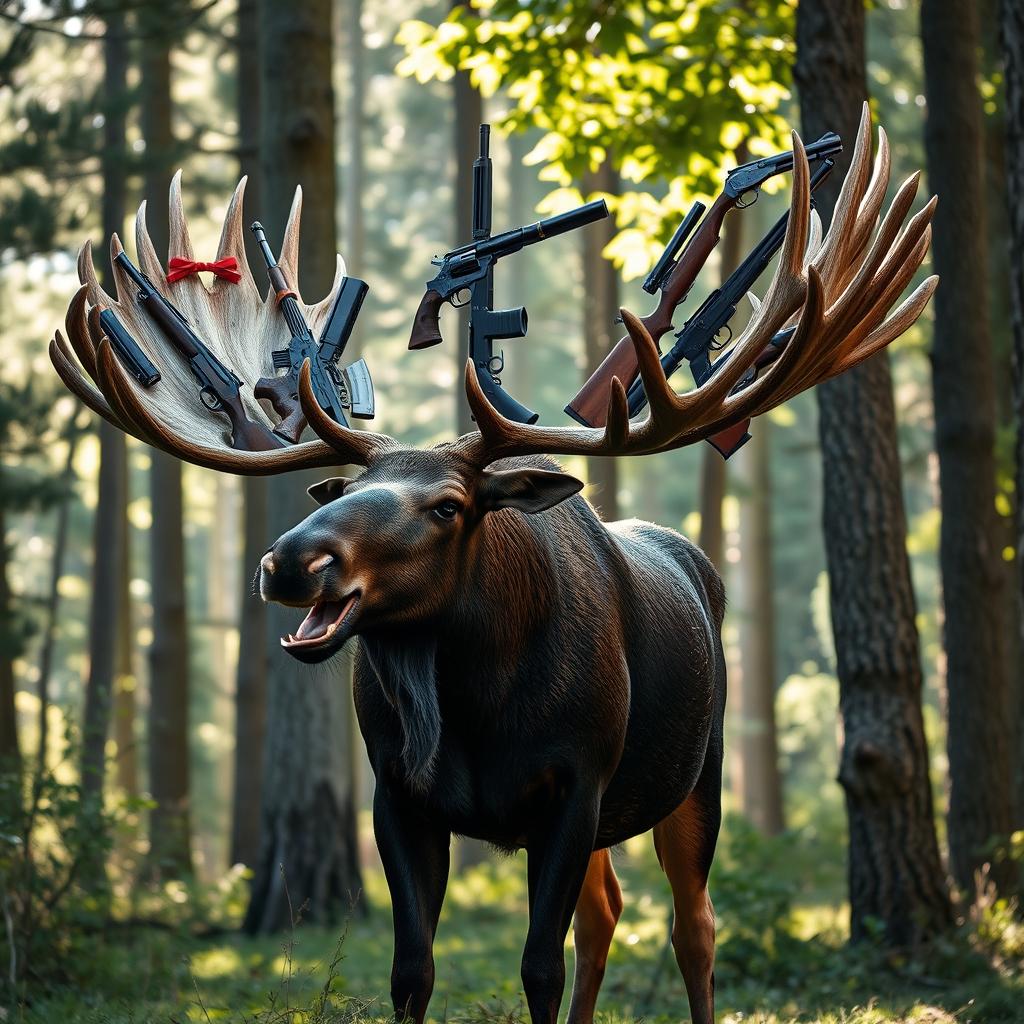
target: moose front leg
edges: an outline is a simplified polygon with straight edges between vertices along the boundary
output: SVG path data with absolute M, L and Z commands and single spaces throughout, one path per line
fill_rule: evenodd
M 396 1020 L 423 1023 L 434 983 L 433 941 L 448 879 L 450 833 L 434 826 L 422 815 L 413 810 L 404 799 L 378 784 L 374 799 L 374 832 L 392 899 L 394 931 L 394 955 L 391 979 L 391 991 Z
M 555 1024 L 563 994 L 565 979 L 564 944 L 573 913 L 581 891 L 594 845 L 599 813 L 599 795 L 596 789 L 577 788 L 571 795 L 558 817 L 546 823 L 547 829 L 540 829 L 527 846 L 530 907 L 530 921 L 522 963 L 522 978 L 532 1024 Z

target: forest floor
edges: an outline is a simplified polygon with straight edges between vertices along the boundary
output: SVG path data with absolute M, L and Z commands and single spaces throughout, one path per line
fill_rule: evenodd
M 886 1024 L 892 1022 L 1019 1024 L 1024 1021 L 1024 928 L 1005 907 L 993 906 L 978 920 L 917 954 L 894 955 L 869 944 L 846 945 L 846 912 L 841 902 L 843 868 L 834 848 L 791 837 L 766 842 L 734 828 L 717 861 L 711 885 L 719 921 L 716 977 L 719 1022 L 820 1022 L 824 1024 Z M 329 928 L 303 924 L 285 937 L 247 938 L 232 930 L 198 938 L 185 923 L 176 930 L 116 927 L 76 944 L 62 956 L 64 978 L 32 991 L 24 1008 L 0 1016 L 4 1022 L 169 1022 L 258 1021 L 262 1024 L 354 1022 L 387 1017 L 392 936 L 387 891 L 380 873 L 367 871 L 362 905 L 345 924 Z M 434 1021 L 510 1024 L 526 1019 L 518 968 L 527 922 L 524 856 L 491 860 L 453 875 L 436 942 L 436 984 L 430 1012 Z M 645 840 L 634 840 L 614 856 L 626 900 L 599 1003 L 600 1022 L 677 1021 L 687 1017 L 684 987 L 666 943 L 670 907 L 668 889 Z M 571 936 L 567 948 L 567 1010 L 572 968 Z

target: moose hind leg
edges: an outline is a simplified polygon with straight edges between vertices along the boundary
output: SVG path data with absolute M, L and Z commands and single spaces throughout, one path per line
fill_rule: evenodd
M 721 820 L 719 780 L 714 787 L 700 784 L 707 781 L 702 777 L 697 788 L 675 811 L 654 828 L 654 839 L 659 860 L 669 880 L 673 894 L 674 914 L 672 942 L 677 962 L 685 983 L 693 1024 L 714 1024 L 714 971 L 715 922 L 713 906 L 707 890 L 707 882 Z
M 575 975 L 567 1024 L 592 1024 L 598 994 L 604 975 L 608 952 L 615 927 L 623 908 L 621 891 L 613 867 L 609 851 L 605 849 L 594 852 L 591 856 L 583 886 L 575 908 L 574 927 Z

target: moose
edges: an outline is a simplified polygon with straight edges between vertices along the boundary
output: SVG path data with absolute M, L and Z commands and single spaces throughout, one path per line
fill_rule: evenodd
M 927 254 L 934 201 L 910 218 L 918 176 L 904 182 L 879 221 L 889 179 L 889 149 L 882 130 L 872 168 L 871 124 L 865 111 L 847 176 L 827 234 L 813 236 L 805 152 L 794 132 L 795 161 L 788 231 L 772 283 L 720 368 L 697 389 L 678 396 L 666 381 L 655 345 L 636 316 L 623 309 L 649 402 L 647 418 L 630 421 L 622 382 L 612 382 L 605 428 L 530 425 L 506 420 L 489 405 L 470 363 L 464 384 L 479 430 L 424 450 L 337 424 L 316 404 L 307 363 L 299 380 L 302 410 L 318 439 L 271 451 L 245 452 L 228 448 L 221 423 L 183 411 L 173 366 L 166 392 L 143 391 L 119 364 L 88 304 L 114 306 L 136 336 L 155 346 L 156 337 L 128 299 L 119 302 L 101 290 L 86 246 L 78 264 L 83 284 L 49 350 L 61 379 L 94 411 L 150 444 L 199 465 L 241 474 L 276 474 L 300 468 L 355 465 L 360 475 L 330 478 L 308 489 L 319 508 L 269 546 L 257 573 L 262 597 L 306 612 L 280 647 L 302 663 L 324 662 L 356 637 L 355 702 L 375 778 L 374 829 L 393 902 L 394 948 L 391 993 L 397 1018 L 423 1022 L 434 983 L 432 945 L 447 882 L 451 834 L 475 837 L 506 851 L 527 850 L 529 920 L 521 979 L 533 1024 L 554 1024 L 564 992 L 564 941 L 574 921 L 575 967 L 569 1022 L 591 1022 L 622 900 L 609 850 L 628 838 L 649 831 L 673 894 L 672 941 L 695 1024 L 713 1024 L 715 918 L 707 883 L 719 829 L 726 675 L 721 636 L 725 599 L 722 582 L 706 555 L 677 532 L 637 520 L 604 524 L 552 455 L 633 456 L 675 450 L 760 413 L 878 353 L 918 319 L 938 282 L 929 277 L 892 311 Z M 281 339 L 272 296 L 260 296 L 244 258 L 241 183 L 229 207 L 217 257 L 235 256 L 244 272 L 240 288 L 189 280 L 175 296 L 211 346 L 260 377 Z M 776 332 L 795 323 L 796 332 L 780 357 L 747 387 L 735 387 Z M 191 253 L 177 178 L 171 192 L 171 251 Z M 280 260 L 291 280 L 297 280 L 298 200 L 290 218 Z M 144 208 L 136 224 L 139 259 L 154 281 L 164 281 L 145 227 Z M 314 328 L 326 301 L 303 309 Z M 132 294 L 114 266 L 118 295 Z M 268 416 L 247 394 L 250 416 Z

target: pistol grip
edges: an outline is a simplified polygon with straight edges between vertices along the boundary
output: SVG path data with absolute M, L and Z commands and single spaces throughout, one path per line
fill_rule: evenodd
M 439 343 L 443 340 L 439 329 L 439 317 L 440 307 L 443 300 L 442 296 L 432 289 L 428 289 L 421 300 L 415 315 L 408 348 L 414 350 L 430 347 Z
M 306 424 L 297 396 L 294 391 L 291 375 L 259 378 L 254 388 L 254 395 L 258 398 L 268 400 L 280 419 L 273 432 L 293 444 L 297 443 Z

